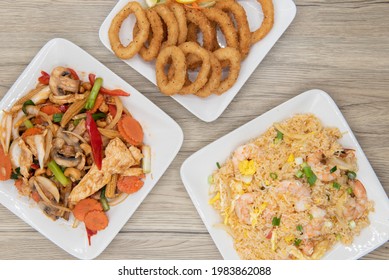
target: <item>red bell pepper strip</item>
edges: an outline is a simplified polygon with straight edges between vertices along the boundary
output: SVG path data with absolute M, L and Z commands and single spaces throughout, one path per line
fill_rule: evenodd
M 43 71 L 41 71 L 41 75 L 43 75 L 38 78 L 39 83 L 44 84 L 42 85 L 47 85 L 49 84 L 50 76 L 47 72 Z
M 75 70 L 74 70 L 71 68 L 67 68 L 71 75 L 74 80 L 80 80 L 78 75 Z
M 102 137 L 93 118 L 91 113 L 88 110 L 86 113 L 86 128 L 89 134 L 90 138 L 93 157 L 95 163 L 99 170 L 101 170 L 102 165 L 103 149 Z
M 101 87 L 99 92 L 103 94 L 104 94 L 112 96 L 130 96 L 130 94 L 120 89 L 118 89 L 110 90 L 103 87 Z M 92 86 L 93 87 L 96 77 L 97 76 L 93 74 L 89 74 L 88 79 L 89 77 L 89 81 Z

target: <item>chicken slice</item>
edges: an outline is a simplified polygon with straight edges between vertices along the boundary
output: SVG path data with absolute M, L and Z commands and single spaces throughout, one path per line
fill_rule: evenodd
M 122 174 L 132 166 L 134 165 L 135 161 L 131 153 L 124 143 L 118 138 L 114 138 L 116 139 L 111 140 L 105 150 L 105 157 L 102 162 L 102 167 L 100 171 L 94 163 L 88 173 L 84 176 L 77 186 L 75 186 L 69 196 L 69 202 L 74 204 L 83 199 L 93 194 L 99 190 L 109 182 L 113 174 Z

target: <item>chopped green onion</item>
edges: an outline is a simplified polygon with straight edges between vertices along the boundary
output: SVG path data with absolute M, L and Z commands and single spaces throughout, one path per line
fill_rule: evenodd
M 277 144 L 283 140 L 283 133 L 277 130 L 277 135 L 275 139 L 274 138 L 274 143 Z
M 221 167 L 219 163 L 220 162 L 216 162 L 216 165 L 219 170 Z
M 107 115 L 105 113 L 99 112 L 100 113 L 96 113 L 92 114 L 92 117 L 95 121 L 103 118 L 106 118 Z
M 304 174 L 301 170 L 298 170 L 295 175 L 297 178 L 302 178 Z
M 73 124 L 75 127 L 80 123 L 81 119 L 77 119 L 73 121 Z
M 334 166 L 334 167 L 330 169 L 330 173 L 334 173 L 337 169 L 337 166 Z
M 295 247 L 296 246 L 299 246 L 301 244 L 302 240 L 301 239 L 297 239 L 297 237 L 294 242 Z
M 311 220 L 313 219 L 313 215 L 309 213 L 308 215 Z
M 339 241 L 341 241 L 342 236 L 340 235 L 342 234 L 335 234 L 336 239 Z
M 33 123 L 28 119 L 24 121 L 24 124 L 26 128 L 30 128 L 34 127 Z
M 298 225 L 296 228 L 298 231 L 302 232 L 303 230 L 303 229 L 302 225 Z
M 53 114 L 53 122 L 59 123 L 60 122 L 61 122 L 63 115 L 63 113 L 57 113 Z
M 84 107 L 85 109 L 89 110 L 93 108 L 98 94 L 102 85 L 103 81 L 103 79 L 101 78 L 96 78 L 92 89 L 90 94 L 89 94 L 88 98 Z
M 214 176 L 210 175 L 208 177 L 208 182 L 209 184 L 213 184 L 214 180 L 213 181 L 213 177 Z
M 270 173 L 270 177 L 275 180 L 276 179 L 278 178 L 278 175 L 275 173 Z
M 340 189 L 341 185 L 339 183 L 335 182 L 333 182 L 333 187 L 338 190 Z
M 11 179 L 15 179 L 15 180 L 19 178 L 21 176 L 20 171 L 20 167 L 17 167 L 15 170 L 15 172 L 12 172 L 11 177 Z
M 272 225 L 275 226 L 279 226 L 280 225 L 281 217 L 280 218 L 274 217 L 273 217 L 272 221 Z
M 357 175 L 356 173 L 352 171 L 348 171 L 347 174 L 348 178 L 352 180 L 356 179 Z
M 313 186 L 315 183 L 317 179 L 316 175 L 314 173 L 312 176 L 307 178 L 308 182 L 310 185 L 311 186 Z
M 105 195 L 106 186 L 105 188 L 104 186 L 101 190 L 100 197 L 100 202 L 102 206 L 102 207 L 105 212 L 109 210 L 110 208 L 108 201 Z
M 353 193 L 353 191 L 351 187 L 348 187 L 350 188 L 346 188 L 348 189 L 346 190 L 348 194 L 352 195 Z
M 305 162 L 302 165 L 303 171 L 305 175 L 307 178 L 308 182 L 310 185 L 310 186 L 314 185 L 317 179 L 317 177 L 313 172 L 310 166 Z
M 52 160 L 48 163 L 48 167 L 54 175 L 57 180 L 64 186 L 66 186 L 71 183 L 69 179 L 65 176 L 59 165 L 53 160 Z
M 27 106 L 34 105 L 36 104 L 31 100 L 27 100 L 27 101 L 23 103 L 22 110 L 26 116 L 27 114 L 28 116 L 27 107 Z

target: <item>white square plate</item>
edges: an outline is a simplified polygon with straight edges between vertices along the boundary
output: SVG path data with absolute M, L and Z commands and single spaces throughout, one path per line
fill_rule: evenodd
M 361 257 L 386 242 L 389 238 L 389 202 L 384 190 L 350 128 L 337 106 L 328 94 L 320 90 L 309 90 L 267 112 L 203 148 L 186 159 L 181 168 L 181 177 L 188 192 L 204 223 L 220 252 L 225 259 L 240 259 L 234 248 L 232 237 L 224 230 L 213 226 L 221 222 L 219 215 L 208 202 L 210 198 L 208 192 L 209 186 L 207 180 L 216 167 L 216 162 L 224 162 L 237 147 L 262 134 L 275 122 L 281 121 L 298 113 L 313 113 L 322 121 L 323 125 L 337 127 L 343 132 L 347 132 L 340 141 L 343 146 L 355 149 L 359 167 L 358 176 L 366 188 L 369 200 L 374 201 L 375 212 L 371 213 L 369 217 L 371 223 L 354 241 L 352 245 L 346 246 L 339 244 L 325 255 L 323 259 L 356 259 Z
M 0 110 L 10 108 L 14 102 L 35 86 L 41 70 L 50 73 L 53 68 L 60 65 L 70 67 L 76 70 L 82 80 L 87 80 L 88 73 L 94 73 L 104 79 L 104 85 L 108 88 L 120 88 L 132 94 L 122 99 L 124 105 L 142 125 L 145 135 L 144 142 L 151 146 L 152 154 L 152 173 L 146 177 L 145 183 L 142 189 L 129 197 L 119 205 L 111 208 L 107 214 L 109 218 L 109 227 L 92 237 L 91 246 L 88 245 L 85 228 L 82 224 L 77 229 L 72 228 L 73 218 L 69 221 L 61 220 L 54 222 L 45 216 L 33 201 L 19 195 L 13 185 L 13 179 L 0 183 L 0 202 L 11 211 L 64 250 L 78 258 L 85 259 L 91 259 L 97 257 L 109 244 L 136 210 L 163 174 L 177 154 L 183 142 L 183 134 L 181 129 L 175 121 L 135 89 L 85 51 L 69 41 L 62 39 L 52 39 L 39 52 L 23 72 L 5 96 L 0 103 Z
M 247 80 L 276 42 L 294 19 L 296 12 L 296 6 L 292 0 L 273 0 L 274 6 L 275 19 L 273 28 L 264 39 L 252 46 L 249 54 L 246 59 L 242 62 L 240 74 L 238 79 L 233 87 L 221 96 L 212 95 L 204 99 L 191 95 L 184 96 L 178 95 L 172 97 L 188 110 L 203 121 L 211 122 L 217 119 L 224 111 Z M 144 62 L 140 56 L 137 55 L 130 60 L 122 60 L 156 85 L 155 66 L 155 62 Z M 259 27 L 262 20 L 263 16 L 260 6 L 256 0 L 242 0 L 238 2 L 246 9 L 250 28 L 254 30 Z M 107 17 L 100 28 L 99 35 L 100 39 L 105 46 L 112 52 L 108 36 L 108 32 L 111 22 L 114 17 L 130 0 L 120 0 Z M 123 43 L 129 43 L 132 39 L 132 32 L 135 21 L 135 17 L 131 16 L 124 21 L 120 33 L 120 38 Z M 141 3 L 146 7 L 144 0 L 135 0 Z

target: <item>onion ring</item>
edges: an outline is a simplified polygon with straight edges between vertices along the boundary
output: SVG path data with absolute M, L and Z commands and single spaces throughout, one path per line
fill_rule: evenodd
M 214 93 L 218 95 L 222 94 L 231 88 L 235 83 L 239 75 L 240 69 L 240 63 L 241 61 L 240 56 L 240 52 L 236 49 L 228 47 L 224 48 L 222 48 L 215 51 L 214 54 L 219 60 L 220 61 L 228 61 L 229 68 L 229 72 L 228 77 L 221 81 L 221 82 L 219 86 Z
M 161 18 L 164 23 L 166 24 L 167 28 L 167 37 L 166 41 L 162 43 L 162 48 L 169 46 L 173 46 L 177 45 L 179 31 L 178 26 L 178 24 L 173 12 L 169 9 L 167 5 L 163 4 L 159 5 L 157 5 L 152 8 L 152 10 L 155 10 Z
M 207 83 L 198 91 L 195 94 L 195 95 L 203 98 L 207 97 L 217 90 L 221 82 L 222 76 L 222 68 L 220 62 L 216 56 L 211 52 L 209 52 L 210 56 L 211 69 L 210 72 Z
M 207 83 L 208 79 L 208 75 L 210 71 L 211 66 L 210 61 L 210 56 L 208 51 L 201 47 L 198 43 L 192 42 L 186 42 L 178 46 L 183 51 L 184 55 L 192 54 L 199 57 L 201 59 L 202 63 L 201 67 L 196 78 L 193 82 L 188 85 L 184 85 L 178 93 L 183 95 L 196 93 L 199 90 Z M 174 71 L 175 75 L 177 74 L 178 70 L 175 66 Z
M 218 1 L 214 7 L 222 10 L 232 15 L 233 19 L 235 20 L 238 33 L 239 41 L 239 48 L 241 55 L 242 60 L 248 55 L 251 45 L 251 34 L 247 17 L 246 12 L 243 7 L 234 0 L 225 0 L 223 1 Z
M 168 95 L 172 95 L 176 93 L 181 90 L 185 82 L 186 76 L 186 70 L 185 55 L 183 51 L 179 47 L 175 46 L 169 46 L 162 49 L 159 54 L 156 60 L 156 75 L 157 85 L 162 93 Z M 165 65 L 171 60 L 171 67 L 175 69 L 173 77 L 170 81 L 165 73 Z
M 134 56 L 139 52 L 143 45 L 146 41 L 148 37 L 150 29 L 150 24 L 147 18 L 146 14 L 141 5 L 137 2 L 129 2 L 113 19 L 110 26 L 108 33 L 111 47 L 114 52 L 119 58 L 126 59 L 132 58 Z M 126 47 L 121 43 L 119 35 L 120 29 L 123 22 L 128 16 L 133 13 L 134 13 L 137 20 L 137 24 L 140 30 L 138 34 L 134 36 L 133 41 L 129 43 Z
M 269 32 L 272 28 L 274 24 L 274 8 L 272 0 L 257 0 L 261 5 L 264 16 L 261 26 L 258 29 L 251 33 L 251 43 L 252 45 L 264 38 Z
M 168 1 L 167 4 L 170 9 L 173 13 L 177 21 L 178 27 L 178 36 L 177 43 L 178 45 L 183 43 L 186 41 L 188 29 L 185 10 L 183 6 L 174 1 Z

